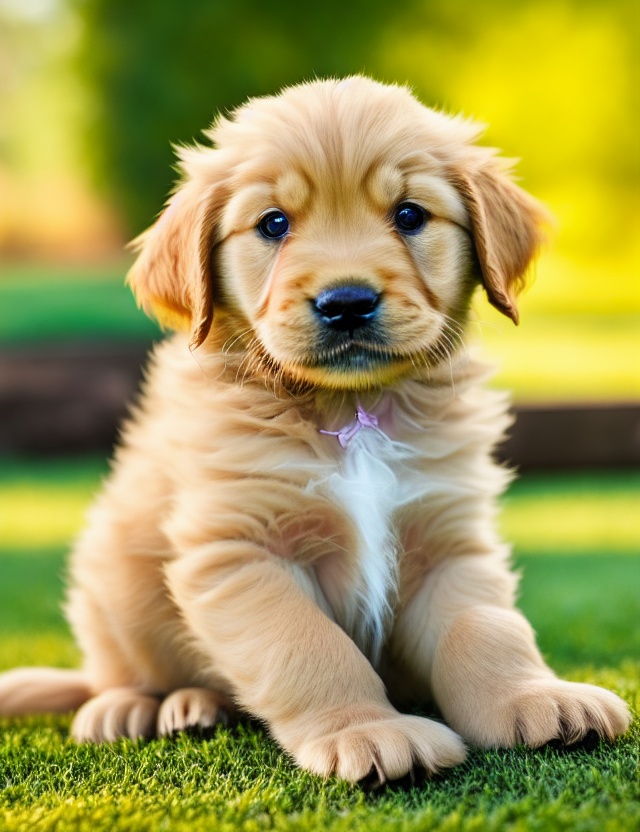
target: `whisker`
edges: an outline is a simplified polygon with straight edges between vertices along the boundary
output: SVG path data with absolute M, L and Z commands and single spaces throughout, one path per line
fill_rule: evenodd
M 244 337 L 252 331 L 251 327 L 247 328 L 247 329 L 233 337 L 233 335 L 228 338 L 223 345 L 221 349 L 221 353 L 225 354 L 231 351 L 233 347 L 240 339 Z
M 239 376 L 244 366 L 245 370 L 240 386 L 243 386 L 247 374 L 249 369 L 249 366 L 253 356 L 253 347 L 256 340 L 256 337 L 250 341 L 238 366 L 236 373 L 235 382 L 238 383 Z

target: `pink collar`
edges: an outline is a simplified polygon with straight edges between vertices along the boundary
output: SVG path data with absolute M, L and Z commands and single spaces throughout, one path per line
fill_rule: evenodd
M 342 448 L 346 449 L 352 440 L 361 429 L 366 428 L 378 429 L 378 418 L 373 414 L 368 413 L 358 404 L 354 419 L 340 430 L 336 431 L 318 430 L 322 434 L 336 436 Z

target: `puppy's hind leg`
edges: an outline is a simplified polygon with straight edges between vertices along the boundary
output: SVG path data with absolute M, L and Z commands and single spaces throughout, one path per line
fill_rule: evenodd
M 154 677 L 150 664 L 144 662 L 144 651 L 135 652 L 136 642 L 133 629 L 127 626 L 122 614 L 109 616 L 92 592 L 85 587 L 74 586 L 70 592 L 67 613 L 84 656 L 84 672 L 90 681 L 92 697 L 82 704 L 72 722 L 71 733 L 76 742 L 112 742 L 119 738 L 153 738 L 156 734 L 156 721 L 161 700 L 152 693 L 163 690 L 161 680 Z M 135 658 L 139 659 L 137 668 Z
M 154 558 L 136 559 L 114 546 L 110 562 L 104 554 L 98 563 L 90 561 L 91 569 L 84 568 L 84 561 L 77 564 L 67 606 L 67 615 L 84 657 L 83 663 L 95 696 L 82 706 L 75 717 L 71 731 L 78 742 L 109 742 L 120 738 L 151 738 L 157 735 L 157 719 L 161 700 L 168 692 L 191 683 L 194 678 L 194 661 L 189 650 L 180 649 L 184 646 L 183 626 L 164 588 L 162 571 Z M 95 544 L 89 555 L 98 550 Z
M 76 709 L 91 697 L 92 692 L 88 676 L 84 671 L 39 667 L 25 667 L 12 670 L 0 675 L 0 715 L 5 716 L 53 712 L 61 713 Z
M 112 742 L 122 737 L 133 739 L 142 738 L 153 738 L 156 734 L 156 722 L 160 701 L 157 697 L 146 694 L 135 688 L 112 688 L 87 701 L 78 711 L 73 720 L 71 734 L 77 742 Z
M 92 696 L 93 691 L 87 674 L 81 670 L 66 670 L 51 668 L 16 668 L 0 676 L 0 715 L 7 716 L 53 712 L 61 713 L 80 708 L 74 717 L 71 733 L 78 742 L 93 742 L 112 741 L 120 737 L 153 737 L 156 733 L 156 718 L 160 703 L 158 698 L 144 694 L 135 688 L 111 688 L 96 696 Z
M 156 721 L 160 700 L 143 689 L 131 662 L 120 647 L 105 614 L 94 599 L 88 594 L 75 589 L 71 594 L 73 605 L 72 621 L 85 656 L 86 673 L 93 683 L 93 696 L 80 707 L 72 723 L 71 733 L 76 742 L 112 742 L 120 737 L 133 738 L 150 738 L 156 735 Z M 83 627 L 77 626 L 80 619 Z

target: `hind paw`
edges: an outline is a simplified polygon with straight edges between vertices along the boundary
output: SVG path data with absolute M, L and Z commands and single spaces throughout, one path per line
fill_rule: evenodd
M 98 695 L 89 700 L 78 710 L 72 724 L 71 733 L 76 742 L 112 742 L 122 737 L 131 739 L 144 738 L 153 738 L 156 734 L 156 721 L 160 703 L 156 697 L 144 694 L 136 689 L 126 688 L 113 688 Z

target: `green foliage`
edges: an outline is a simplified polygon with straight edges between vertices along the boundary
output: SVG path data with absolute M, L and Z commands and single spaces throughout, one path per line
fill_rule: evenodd
M 411 13 L 417 0 L 409 0 L 393 10 L 384 0 L 330 0 L 302 7 L 293 0 L 280 0 L 277 5 L 252 0 L 186 0 L 179 4 L 140 0 L 134 4 L 124 0 L 74 0 L 85 27 L 80 66 L 96 95 L 92 140 L 97 163 L 112 198 L 117 198 L 132 231 L 141 231 L 159 210 L 170 186 L 173 157 L 170 143 L 191 142 L 212 121 L 215 114 L 236 107 L 248 96 L 272 93 L 282 86 L 317 76 L 340 75 L 373 70 L 374 49 L 384 28 Z
M 614 230 L 626 238 L 633 230 L 633 188 L 638 182 L 640 167 L 637 152 L 638 122 L 629 106 L 634 96 L 633 74 L 638 65 L 633 46 L 638 20 L 633 0 L 551 2 L 491 0 L 476 5 L 464 0 L 409 0 L 395 7 L 381 0 L 331 0 L 302 7 L 291 0 L 282 0 L 275 6 L 253 0 L 192 0 L 161 4 L 148 0 L 68 0 L 83 23 L 78 67 L 92 94 L 92 118 L 88 138 L 103 185 L 125 216 L 132 232 L 147 226 L 160 207 L 171 183 L 172 142 L 191 142 L 217 113 L 229 110 L 253 95 L 271 94 L 283 86 L 310 78 L 364 72 L 388 81 L 411 84 L 426 102 L 490 121 L 490 138 L 510 154 L 522 154 L 526 184 L 551 199 L 563 222 L 565 236 L 578 234 L 572 243 L 602 250 Z M 572 221 L 571 211 L 593 210 L 604 195 L 627 210 L 600 213 L 588 238 Z
M 518 605 L 533 624 L 541 650 L 557 671 L 564 671 L 578 664 L 609 665 L 635 661 L 635 673 L 640 672 L 640 628 L 632 626 L 631 622 L 640 621 L 640 595 L 638 591 L 638 577 L 640 573 L 640 557 L 573 553 L 540 557 L 536 555 L 517 556 L 515 561 L 522 574 Z

